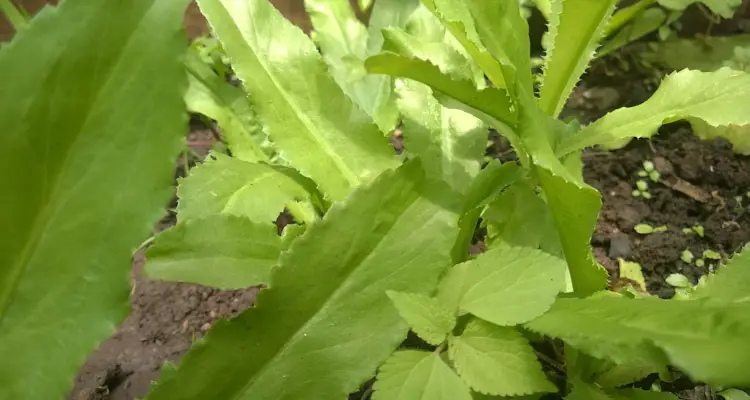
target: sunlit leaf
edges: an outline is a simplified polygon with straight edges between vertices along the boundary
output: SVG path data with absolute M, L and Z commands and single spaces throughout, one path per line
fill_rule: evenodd
M 472 400 L 469 388 L 443 360 L 437 353 L 409 350 L 395 352 L 380 368 L 374 388 L 373 400 Z

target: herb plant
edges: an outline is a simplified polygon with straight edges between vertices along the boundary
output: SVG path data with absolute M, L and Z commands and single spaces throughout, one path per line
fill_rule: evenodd
M 241 145 L 226 135 L 232 156 L 217 154 L 181 183 L 177 226 L 159 237 L 149 252 L 149 275 L 231 288 L 265 283 L 254 308 L 229 321 L 218 323 L 185 357 L 178 368 L 166 366 L 149 399 L 206 398 L 345 398 L 376 373 L 373 399 L 460 399 L 562 393 L 571 399 L 674 398 L 671 394 L 619 387 L 676 367 L 696 380 L 722 386 L 750 384 L 750 349 L 741 336 L 749 324 L 747 301 L 728 276 L 748 277 L 744 252 L 684 301 L 667 301 L 632 292 L 609 292 L 606 271 L 594 260 L 589 242 L 601 203 L 599 193 L 582 181 L 580 153 L 588 145 L 621 146 L 633 137 L 651 137 L 663 123 L 685 119 L 712 128 L 750 123 L 742 105 L 750 99 L 750 75 L 725 68 L 711 73 L 683 70 L 667 77 L 652 99 L 638 106 L 617 110 L 586 127 L 556 119 L 602 37 L 614 7 L 614 1 L 566 0 L 551 2 L 549 42 L 541 88 L 533 84 L 527 26 L 517 1 L 375 1 L 369 29 L 357 21 L 345 0 L 307 0 L 314 27 L 313 43 L 264 0 L 200 0 L 200 6 L 248 94 L 259 133 Z M 496 128 L 512 145 L 519 162 L 481 164 L 488 127 Z M 468 249 L 479 220 L 487 229 L 488 251 L 469 260 Z M 400 119 L 405 152 L 399 162 L 385 141 Z M 277 237 L 271 222 L 286 207 L 298 221 Z M 411 328 L 431 349 L 397 348 Z M 547 337 L 562 340 L 549 342 L 557 350 L 539 360 L 537 348 Z

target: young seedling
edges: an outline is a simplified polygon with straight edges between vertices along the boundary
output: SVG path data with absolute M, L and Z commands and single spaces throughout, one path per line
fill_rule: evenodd
M 636 188 L 632 193 L 633 196 L 636 197 L 642 196 L 645 199 L 651 199 L 651 195 L 648 191 L 649 186 L 646 180 L 638 180 L 636 183 L 637 190 Z
M 705 233 L 704 231 L 704 227 L 700 225 L 695 225 L 692 227 L 688 228 L 684 228 L 683 227 L 682 232 L 686 234 L 696 234 L 701 238 L 703 238 Z
M 635 232 L 636 232 L 643 235 L 660 232 L 664 232 L 668 230 L 668 227 L 665 225 L 654 227 L 650 225 L 646 224 L 637 224 L 634 228 Z
M 651 181 L 655 182 L 659 182 L 661 176 L 658 170 L 656 170 L 653 162 L 649 160 L 643 161 L 643 169 L 638 172 L 638 177 L 648 177 Z
M 721 261 L 722 257 L 720 253 L 710 249 L 704 250 L 703 257 L 703 258 L 713 260 Z
M 685 263 L 690 264 L 692 263 L 694 259 L 694 255 L 693 254 L 689 249 L 686 249 L 681 252 L 680 259 L 685 262 Z

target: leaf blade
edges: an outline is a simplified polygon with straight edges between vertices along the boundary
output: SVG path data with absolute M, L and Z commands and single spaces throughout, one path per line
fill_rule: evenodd
M 247 311 L 230 322 L 216 324 L 203 343 L 196 345 L 183 359 L 182 364 L 174 374 L 165 374 L 148 399 L 154 400 L 200 398 L 267 399 L 343 396 L 356 389 L 392 352 L 404 338 L 408 329 L 385 294 L 386 290 L 424 293 L 434 289 L 438 276 L 450 263 L 450 247 L 455 239 L 456 212 L 432 202 L 434 185 L 427 185 L 419 163 L 411 162 L 394 172 L 386 172 L 371 185 L 356 190 L 346 202 L 335 204 L 322 220 L 310 226 L 283 256 L 279 268 L 273 270 L 272 289 L 260 293 L 257 307 Z M 206 377 L 204 370 L 208 364 L 223 371 L 221 377 Z
M 56 7 L 45 8 L 15 39 L 0 50 L 0 71 L 3 77 L 3 88 L 0 92 L 0 115 L 5 129 L 0 142 L 10 153 L 0 160 L 4 188 L 0 194 L 0 220 L 5 227 L 0 246 L 5 256 L 0 265 L 0 398 L 50 399 L 64 397 L 85 356 L 110 334 L 126 315 L 132 250 L 146 238 L 172 194 L 174 160 L 180 152 L 186 123 L 181 91 L 186 83 L 181 59 L 186 47 L 180 28 L 186 2 L 139 0 L 130 2 L 69 0 Z
M 251 98 L 264 99 L 255 102 L 254 107 L 270 138 L 276 145 L 282 158 L 288 161 L 303 174 L 315 180 L 332 200 L 342 200 L 355 187 L 374 178 L 382 171 L 397 166 L 395 156 L 387 141 L 365 113 L 358 109 L 326 72 L 326 66 L 314 45 L 306 35 L 288 21 L 266 0 L 233 1 L 229 0 L 199 0 L 199 5 L 232 61 L 235 70 Z
M 409 324 L 411 328 L 417 335 L 428 343 L 436 346 L 441 344 L 445 339 L 448 333 L 454 328 L 456 321 L 450 310 L 443 308 L 437 299 L 431 297 L 423 294 L 406 293 L 393 291 L 385 292 L 398 310 L 403 319 Z
M 470 390 L 449 366 L 436 354 L 428 352 L 409 350 L 395 352 L 384 364 L 380 369 L 374 387 L 373 400 L 471 400 Z

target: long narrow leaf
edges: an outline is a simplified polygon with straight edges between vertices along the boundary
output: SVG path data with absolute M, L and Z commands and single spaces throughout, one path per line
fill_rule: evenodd
M 616 0 L 552 0 L 549 33 L 552 43 L 551 47 L 547 49 L 544 68 L 544 78 L 539 101 L 540 107 L 549 115 L 556 117 L 560 112 L 573 88 L 586 68 L 589 61 L 593 58 L 596 47 L 602 35 L 616 4 Z
M 422 293 L 434 290 L 438 277 L 450 264 L 450 248 L 455 239 L 457 214 L 452 205 L 443 203 L 446 193 L 432 193 L 436 184 L 425 180 L 420 164 L 412 162 L 393 172 L 386 172 L 370 186 L 357 190 L 344 202 L 335 204 L 322 220 L 311 226 L 282 257 L 280 267 L 274 270 L 270 289 L 262 292 L 258 298 L 258 306 L 230 321 L 218 323 L 202 342 L 196 343 L 177 370 L 162 371 L 162 379 L 148 398 L 152 400 L 181 399 L 305 399 L 344 398 L 375 372 L 377 366 L 385 360 L 405 337 L 408 328 L 386 295 L 387 290 Z
M 514 125 L 516 121 L 512 106 L 506 93 L 503 89 L 491 88 L 477 90 L 475 85 L 471 81 L 455 79 L 443 74 L 439 68 L 427 61 L 400 56 L 392 53 L 384 53 L 371 57 L 365 62 L 369 73 L 388 74 L 393 76 L 412 79 L 430 86 L 433 90 L 503 122 L 510 125 Z
M 57 8 L 47 7 L 0 52 L 0 119 L 4 125 L 0 144 L 6 152 L 0 160 L 3 187 L 0 193 L 0 249 L 3 255 L 0 265 L 0 399 L 63 399 L 85 355 L 96 348 L 99 341 L 110 335 L 127 312 L 131 254 L 149 233 L 172 194 L 174 160 L 181 149 L 186 125 L 182 95 L 186 77 L 181 59 L 187 48 L 181 29 L 182 15 L 187 1 L 145 0 L 118 1 L 66 0 Z
M 317 182 L 326 194 L 334 200 L 343 200 L 354 187 L 375 178 L 380 172 L 397 164 L 391 147 L 367 114 L 354 105 L 328 74 L 326 66 L 313 43 L 303 32 L 288 21 L 266 0 L 198 0 L 199 5 L 232 61 L 235 70 L 254 102 L 254 108 L 281 156 L 304 174 Z

